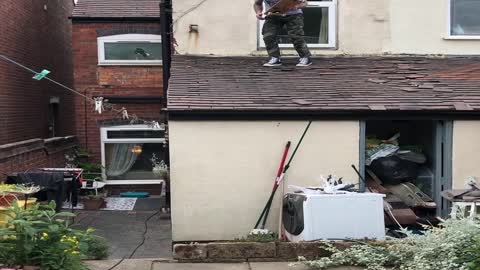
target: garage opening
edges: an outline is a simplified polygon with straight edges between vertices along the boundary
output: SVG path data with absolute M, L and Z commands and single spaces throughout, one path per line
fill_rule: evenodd
M 367 190 L 387 194 L 385 201 L 385 219 L 387 225 L 395 225 L 399 223 L 403 226 L 415 225 L 420 223 L 428 224 L 438 222 L 437 217 L 445 217 L 450 212 L 448 202 L 441 197 L 441 191 L 451 188 L 451 155 L 452 123 L 448 121 L 418 120 L 374 120 L 364 122 L 364 138 L 365 145 L 363 151 L 364 164 Z

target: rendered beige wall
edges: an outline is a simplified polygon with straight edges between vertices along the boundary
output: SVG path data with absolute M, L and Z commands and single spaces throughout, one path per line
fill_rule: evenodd
M 217 121 L 170 121 L 171 181 L 173 241 L 210 240 L 225 240 L 246 235 L 253 227 L 269 196 L 284 146 L 287 141 L 297 142 L 306 125 L 305 121 Z M 358 179 L 350 166 L 359 162 L 359 121 L 322 121 L 313 123 L 294 160 L 286 178 L 286 184 L 309 185 L 318 185 L 320 175 L 336 174 L 357 183 Z M 268 224 L 268 229 L 277 230 L 279 207 L 279 197 L 276 197 L 275 204 L 271 212 Z M 295 147 L 293 143 L 291 150 Z
M 451 40 L 443 39 L 447 37 L 448 5 L 447 0 L 390 0 L 391 40 L 391 47 L 385 50 L 392 53 L 427 54 L 471 55 L 474 54 L 480 54 L 480 40 Z
M 173 0 L 174 11 L 174 24 L 173 26 L 175 38 L 178 44 L 177 50 L 182 54 L 204 54 L 227 55 L 244 55 L 249 54 L 256 49 L 256 31 L 257 23 L 253 12 L 252 1 L 248 0 L 236 0 L 232 1 L 220 0 L 207 0 L 197 8 L 186 15 L 182 15 L 191 8 L 204 0 Z M 199 25 L 199 33 L 189 33 L 189 24 L 195 24 Z M 178 16 L 183 16 L 180 20 Z
M 312 49 L 314 54 L 323 55 L 350 54 L 356 55 L 389 53 L 394 54 L 480 54 L 480 40 L 444 40 L 447 30 L 447 0 L 370 0 L 366 1 L 352 0 L 338 0 L 338 20 L 337 49 Z M 178 43 L 177 49 L 180 54 L 223 55 L 235 56 L 240 55 L 266 55 L 265 49 L 257 50 L 258 32 L 258 25 L 252 9 L 253 0 L 239 0 L 235 1 L 217 0 L 207 0 L 202 5 L 186 14 L 192 8 L 203 0 L 173 0 L 174 8 L 174 27 L 175 37 Z M 199 24 L 199 33 L 189 33 L 189 24 Z M 283 50 L 284 55 L 295 55 L 294 50 Z
M 466 178 L 470 176 L 474 176 L 480 181 L 480 142 L 479 138 L 480 132 L 480 121 L 454 121 L 453 138 L 453 159 L 452 163 L 453 188 L 460 189 L 466 188 Z
M 257 50 L 258 42 L 258 24 L 253 11 L 253 0 L 230 1 L 220 0 L 208 0 L 196 9 L 183 16 L 190 8 L 201 2 L 201 0 L 192 1 L 178 0 L 173 0 L 175 12 L 174 17 L 174 27 L 175 37 L 179 45 L 177 49 L 181 54 L 245 55 L 262 55 L 266 54 L 264 50 Z M 338 49 L 316 49 L 311 51 L 321 54 L 362 54 L 371 53 L 378 54 L 382 52 L 384 42 L 388 41 L 388 6 L 385 0 L 371 0 L 367 1 L 349 0 L 339 0 L 338 9 L 339 40 Z M 189 24 L 199 24 L 199 33 L 189 33 Z M 294 50 L 283 50 L 284 54 L 294 54 Z

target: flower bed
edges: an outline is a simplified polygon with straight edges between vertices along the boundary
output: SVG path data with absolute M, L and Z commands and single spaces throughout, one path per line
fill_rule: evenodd
M 476 270 L 480 269 L 480 223 L 478 219 L 462 218 L 460 219 L 450 219 L 446 221 L 439 227 L 430 227 L 422 234 L 414 234 L 405 230 L 401 230 L 407 237 L 400 239 L 393 238 L 383 242 L 375 243 L 360 243 L 352 246 L 344 250 L 339 250 L 335 247 L 327 243 L 326 250 L 334 255 L 314 260 L 303 259 L 303 263 L 311 269 L 328 269 L 329 267 L 344 266 L 361 266 L 366 267 L 371 270 L 384 270 L 388 268 L 407 270 Z
M 9 218 L 5 228 L 0 229 L 0 267 L 16 269 L 31 269 L 54 270 L 62 269 L 77 270 L 84 270 L 89 269 L 82 263 L 82 259 L 90 257 L 93 248 L 97 252 L 104 247 L 96 246 L 97 241 L 92 234 L 92 230 L 83 231 L 71 229 L 69 225 L 70 219 L 75 216 L 70 213 L 56 213 L 55 208 L 55 203 L 53 202 L 48 205 L 43 205 L 35 204 L 26 209 L 15 202 L 8 210 L 7 214 Z

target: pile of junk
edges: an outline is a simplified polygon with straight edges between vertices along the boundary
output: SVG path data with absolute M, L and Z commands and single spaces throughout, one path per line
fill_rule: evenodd
M 439 221 L 437 217 L 437 205 L 429 194 L 433 194 L 433 175 L 425 165 L 427 162 L 427 158 L 423 151 L 422 145 L 405 145 L 399 144 L 400 132 L 391 137 L 391 138 L 384 140 L 373 137 L 367 137 L 366 142 L 366 156 L 365 185 L 367 190 L 371 192 L 385 194 L 384 203 L 385 225 L 390 226 L 415 226 L 419 224 L 437 224 Z

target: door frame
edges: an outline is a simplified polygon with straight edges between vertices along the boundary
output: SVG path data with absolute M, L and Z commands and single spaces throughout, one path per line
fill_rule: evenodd
M 452 188 L 452 177 L 453 143 L 453 121 L 449 120 L 440 120 L 436 122 L 435 142 L 436 146 L 436 155 L 437 157 L 435 167 L 434 195 L 434 199 L 437 204 L 437 216 L 446 217 L 450 214 L 451 204 L 448 200 L 441 197 L 441 192 Z
M 435 124 L 433 138 L 435 145 L 435 153 L 436 157 L 435 168 L 431 168 L 434 172 L 433 194 L 434 200 L 437 204 L 437 216 L 446 217 L 450 214 L 451 204 L 449 201 L 441 197 L 441 192 L 452 188 L 452 168 L 453 146 L 453 120 L 430 120 Z M 360 120 L 359 164 L 359 170 L 362 176 L 365 180 L 365 155 L 367 123 L 368 120 Z M 366 190 L 365 184 L 360 179 L 360 191 L 363 192 Z M 414 119 L 400 119 L 407 121 L 417 121 Z M 391 119 L 385 119 L 385 121 L 389 121 Z

